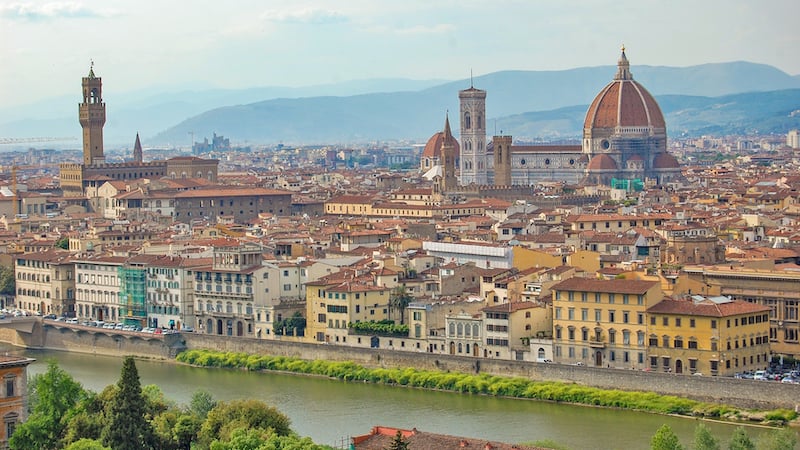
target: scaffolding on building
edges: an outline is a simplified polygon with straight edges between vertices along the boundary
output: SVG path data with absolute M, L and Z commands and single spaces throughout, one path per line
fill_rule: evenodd
M 144 326 L 147 318 L 146 299 L 146 283 L 147 273 L 145 268 L 139 267 L 123 267 L 119 267 L 120 291 L 120 320 L 127 325 L 135 325 Z

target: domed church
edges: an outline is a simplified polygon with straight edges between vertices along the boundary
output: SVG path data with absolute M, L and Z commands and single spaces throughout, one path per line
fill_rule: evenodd
M 664 184 L 682 179 L 679 162 L 666 151 L 667 142 L 666 125 L 662 112 L 652 95 L 634 79 L 623 46 L 614 79 L 603 88 L 591 103 L 585 117 L 582 145 L 514 145 L 512 136 L 494 136 L 486 146 L 485 116 L 485 91 L 473 87 L 459 92 L 460 105 L 460 145 L 446 145 L 457 154 L 452 157 L 459 169 L 459 186 L 527 186 L 546 181 L 564 181 L 571 184 L 604 185 L 627 188 Z M 421 165 L 422 171 L 428 171 L 442 159 L 442 150 L 449 134 L 449 122 L 446 131 L 435 134 L 428 142 Z

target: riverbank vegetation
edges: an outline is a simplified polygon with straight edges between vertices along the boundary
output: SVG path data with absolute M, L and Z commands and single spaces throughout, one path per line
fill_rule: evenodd
M 291 430 L 289 418 L 276 409 L 256 400 L 237 400 L 217 403 L 207 392 L 197 391 L 188 406 L 181 407 L 166 399 L 160 389 L 154 385 L 141 386 L 133 357 L 126 357 L 123 363 L 120 380 L 99 393 L 86 390 L 54 362 L 50 362 L 47 371 L 29 379 L 29 418 L 15 429 L 9 441 L 10 448 L 17 450 L 43 449 L 92 450 L 223 450 L 256 449 L 291 450 L 296 449 L 329 450 L 333 448 L 315 444 L 308 438 L 302 438 Z
M 179 354 L 176 359 L 180 362 L 196 366 L 241 369 L 256 371 L 270 370 L 323 376 L 348 381 L 356 381 L 467 393 L 540 400 L 617 408 L 648 412 L 723 419 L 735 421 L 758 417 L 763 424 L 782 425 L 797 418 L 797 412 L 786 410 L 775 410 L 755 415 L 751 412 L 727 406 L 649 392 L 639 392 L 602 389 L 567 383 L 535 381 L 519 377 L 508 377 L 485 374 L 470 374 L 402 368 L 388 369 L 382 368 L 370 369 L 351 362 L 311 361 L 287 357 L 207 350 L 188 350 Z

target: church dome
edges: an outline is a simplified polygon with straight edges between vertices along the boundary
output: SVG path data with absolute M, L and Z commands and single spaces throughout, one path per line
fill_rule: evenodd
M 664 117 L 657 103 L 651 94 L 640 84 L 633 79 L 624 49 L 618 62 L 618 70 L 613 81 L 603 88 L 590 105 L 585 118 L 584 129 L 603 128 L 637 128 L 646 127 L 650 129 L 666 129 Z
M 617 170 L 618 168 L 616 163 L 613 158 L 612 158 L 606 154 L 598 154 L 591 159 L 587 167 L 587 171 L 610 170 Z
M 663 152 L 656 155 L 653 162 L 653 169 L 673 169 L 680 168 L 680 164 L 674 156 L 665 152 Z
M 422 154 L 422 158 L 441 158 L 441 147 L 447 142 L 454 147 L 454 155 L 457 160 L 460 155 L 460 147 L 457 139 L 452 136 L 449 125 L 449 119 L 446 119 L 445 130 L 436 133 L 427 141 Z

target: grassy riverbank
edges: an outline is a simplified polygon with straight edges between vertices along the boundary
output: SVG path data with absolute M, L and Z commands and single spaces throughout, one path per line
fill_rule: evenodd
M 755 413 L 727 406 L 647 392 L 608 390 L 567 383 L 534 381 L 519 377 L 507 377 L 484 374 L 471 374 L 422 370 L 412 368 L 378 369 L 365 368 L 352 362 L 310 361 L 295 358 L 206 350 L 188 350 L 177 355 L 177 361 L 195 366 L 241 369 L 252 371 L 262 371 L 266 370 L 318 375 L 348 381 L 356 381 L 467 393 L 527 399 L 532 399 L 625 409 L 655 413 L 736 420 L 751 420 L 756 417 L 768 424 L 781 425 L 795 419 L 798 415 L 794 411 L 782 410 Z

